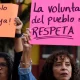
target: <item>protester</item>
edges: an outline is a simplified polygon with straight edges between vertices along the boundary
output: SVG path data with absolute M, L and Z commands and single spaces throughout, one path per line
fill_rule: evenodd
M 22 57 L 23 48 L 22 41 L 22 37 L 21 39 L 22 35 L 21 30 L 23 25 L 22 21 L 17 17 L 15 20 L 16 30 L 14 44 L 14 53 L 15 51 L 14 56 L 14 60 L 13 67 L 12 76 L 12 80 L 19 80 L 18 71 L 18 67 L 20 63 L 21 55 Z
M 1 52 L 0 53 L 0 80 L 11 80 L 11 76 L 12 68 L 12 61 L 10 57 L 9 58 L 8 54 Z
M 31 67 L 32 63 L 31 56 L 31 49 L 32 45 L 26 44 L 30 42 L 27 41 L 31 38 L 27 36 L 29 35 L 25 34 L 24 34 L 22 39 L 23 45 L 23 54 L 22 55 L 20 64 L 19 69 L 19 74 L 20 80 L 36 80 L 32 73 L 31 72 Z
M 72 57 L 69 55 L 71 54 L 66 51 L 62 50 L 61 51 L 57 51 L 53 52 L 51 56 L 46 60 L 46 62 L 43 67 L 42 71 L 40 75 L 39 80 L 79 80 L 79 77 L 80 73 L 76 65 L 76 63 Z
M 80 77 L 80 70 L 77 68 L 76 63 L 73 57 L 70 56 L 70 53 L 64 50 L 59 50 L 61 51 L 56 51 L 52 53 L 50 57 L 48 57 L 42 69 L 42 72 L 41 72 L 38 80 L 78 80 L 80 79 L 79 75 Z M 29 42 L 30 38 L 29 31 L 28 31 L 25 37 L 27 37 L 23 39 L 25 43 L 23 51 L 23 54 L 21 59 L 21 63 L 19 67 L 19 74 L 20 80 L 36 80 L 31 71 L 31 55 L 30 57 L 31 53 L 31 44 Z
M 17 34 L 15 36 L 17 37 L 15 38 L 15 45 L 14 48 L 15 48 L 15 55 L 16 56 L 14 61 L 14 67 L 13 67 L 13 61 L 12 61 L 12 58 L 9 55 L 8 53 L 0 52 L 0 80 L 19 80 L 19 78 L 18 78 L 18 65 L 19 65 L 20 58 L 21 58 L 22 52 L 23 51 L 22 40 L 21 38 L 22 35 L 21 35 L 21 28 L 22 28 L 22 26 L 23 25 L 19 18 L 17 18 L 15 19 L 15 24 L 16 24 L 16 32 L 15 33 Z M 13 77 L 15 76 L 15 79 Z M 13 71 L 14 69 L 15 71 Z M 15 68 L 13 69 L 13 68 Z

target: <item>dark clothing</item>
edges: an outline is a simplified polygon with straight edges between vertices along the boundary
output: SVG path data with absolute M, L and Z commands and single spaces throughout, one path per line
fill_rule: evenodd
M 19 80 L 18 71 L 18 67 L 20 63 L 21 55 L 22 57 L 22 52 L 15 52 L 14 57 L 13 69 L 12 74 L 12 80 Z

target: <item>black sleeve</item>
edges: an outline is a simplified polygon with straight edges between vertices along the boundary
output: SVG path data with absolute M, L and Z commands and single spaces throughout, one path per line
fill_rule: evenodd
M 12 74 L 12 80 L 19 80 L 18 71 L 18 67 L 20 63 L 21 55 L 22 57 L 22 52 L 15 52 L 14 57 L 13 69 Z

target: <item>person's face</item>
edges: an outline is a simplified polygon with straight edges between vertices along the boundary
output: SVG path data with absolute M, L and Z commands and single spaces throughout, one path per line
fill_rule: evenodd
M 54 77 L 58 80 L 70 80 L 72 73 L 72 67 L 70 61 L 71 60 L 67 57 L 64 57 L 64 55 L 62 60 L 59 56 L 58 59 L 54 64 L 53 67 L 53 73 Z
M 0 79 L 5 79 L 6 77 L 6 80 L 7 80 L 8 74 L 8 69 L 6 61 L 4 58 L 0 58 Z

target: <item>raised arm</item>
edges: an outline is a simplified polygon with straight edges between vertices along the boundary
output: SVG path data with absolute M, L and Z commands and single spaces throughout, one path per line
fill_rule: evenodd
M 23 48 L 21 36 L 22 36 L 21 31 L 23 24 L 19 18 L 17 17 L 15 20 L 16 24 L 15 22 L 16 26 L 15 39 L 15 41 L 14 48 L 16 52 L 20 52 L 23 51 Z
M 32 46 L 33 45 L 29 44 L 29 40 L 30 38 L 29 34 L 23 34 L 22 40 L 23 46 L 23 54 L 22 54 L 20 67 L 24 68 L 28 68 L 31 64 L 31 52 Z
M 21 29 L 23 25 L 20 19 L 18 17 L 16 18 L 15 19 L 16 30 L 15 35 L 14 48 L 14 53 L 15 51 L 14 56 L 14 60 L 13 69 L 12 76 L 12 80 L 19 80 L 18 73 L 18 67 L 20 63 L 20 61 L 22 54 L 23 48 L 21 36 L 22 36 L 21 31 Z
M 32 62 L 31 59 L 31 52 L 32 46 L 29 42 L 30 39 L 29 32 L 27 29 L 27 34 L 24 34 L 22 39 L 23 47 L 23 53 L 21 58 L 21 62 L 19 68 L 19 74 L 20 80 L 36 80 L 31 71 Z

